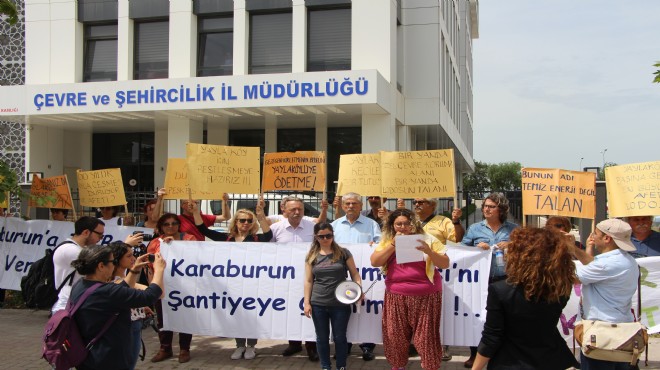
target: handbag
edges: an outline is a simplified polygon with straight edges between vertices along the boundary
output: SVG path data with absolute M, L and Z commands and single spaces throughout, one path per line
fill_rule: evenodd
M 575 325 L 574 334 L 577 341 L 580 345 L 584 355 L 590 358 L 607 361 L 620 362 L 628 362 L 632 365 L 636 364 L 640 354 L 644 352 L 648 343 L 648 336 L 647 329 L 641 322 L 617 323 L 612 323 L 596 320 L 584 320 Z

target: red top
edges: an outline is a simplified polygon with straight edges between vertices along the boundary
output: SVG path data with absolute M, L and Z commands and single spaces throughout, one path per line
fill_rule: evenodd
M 190 234 L 198 241 L 204 241 L 205 238 L 195 225 L 193 216 L 179 215 L 178 217 L 180 222 L 179 231 L 185 233 Z M 209 215 L 201 214 L 202 219 L 204 223 L 207 227 L 214 225 L 217 216 Z

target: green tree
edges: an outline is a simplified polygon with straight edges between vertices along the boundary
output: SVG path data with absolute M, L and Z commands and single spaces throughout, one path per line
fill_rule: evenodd
M 517 162 L 506 162 L 502 163 L 489 165 L 487 173 L 491 186 L 491 190 L 496 191 L 504 191 L 517 190 L 521 189 L 521 164 Z
M 7 22 L 12 25 L 18 23 L 18 11 L 15 3 L 11 0 L 0 0 L 0 15 L 4 15 L 7 16 Z
M 463 187 L 464 191 L 469 192 L 473 197 L 482 198 L 484 197 L 484 193 L 490 190 L 491 186 L 490 181 L 488 177 L 488 170 L 489 164 L 485 163 L 486 162 L 475 161 L 475 170 L 473 173 L 465 174 L 463 177 Z
M 612 166 L 616 166 L 619 164 L 612 162 L 606 162 L 603 168 L 599 170 L 598 175 L 598 180 L 606 181 L 605 180 L 605 168 Z
M 659 69 L 655 72 L 654 73 L 655 77 L 653 82 L 656 83 L 660 83 L 660 69 Z M 654 67 L 659 68 L 660 68 L 660 62 L 656 62 L 658 63 L 654 64 Z

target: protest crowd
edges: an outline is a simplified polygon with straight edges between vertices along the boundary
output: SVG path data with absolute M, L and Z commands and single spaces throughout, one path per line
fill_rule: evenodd
M 279 204 L 281 214 L 267 216 L 263 196 L 258 197 L 254 209 L 235 209 L 232 216 L 229 195 L 222 193 L 222 215 L 202 214 L 200 201 L 192 196 L 174 198 L 181 200 L 178 214 L 165 211 L 163 205 L 173 188 L 162 187 L 145 206 L 141 231 L 130 232 L 123 240 L 101 245 L 107 228 L 134 226 L 135 216 L 121 213 L 123 204 L 99 206 L 101 217 L 81 216 L 75 222 L 72 236 L 56 246 L 52 255 L 54 285 L 59 291 L 51 309 L 52 319 L 75 307 L 73 317 L 84 343 L 95 342 L 81 363 L 70 364 L 79 369 L 135 369 L 142 349 L 140 336 L 144 321 L 154 319 L 161 347 L 148 349 L 147 361 L 158 363 L 176 357 L 179 363 L 190 362 L 195 356 L 190 347 L 195 333 L 178 332 L 178 348 L 165 318 L 173 306 L 167 302 L 170 289 L 166 279 L 178 279 L 174 272 L 166 277 L 175 259 L 167 257 L 163 249 L 184 243 L 230 243 L 232 249 L 239 243 L 303 243 L 308 246 L 305 252 L 303 284 L 301 307 L 304 320 L 311 319 L 316 340 L 291 339 L 281 355 L 287 357 L 303 352 L 322 369 L 344 370 L 350 367 L 349 355 L 358 347 L 362 361 L 373 361 L 376 343 L 351 343 L 347 335 L 349 323 L 366 299 L 370 288 L 356 263 L 355 246 L 369 249 L 367 265 L 381 270 L 385 286 L 382 307 L 382 347 L 391 369 L 405 369 L 411 356 L 420 356 L 422 369 L 438 369 L 453 357 L 440 329 L 443 316 L 452 314 L 443 302 L 443 288 L 449 277 L 454 249 L 471 248 L 490 262 L 484 304 L 486 314 L 480 340 L 474 341 L 465 369 L 637 369 L 645 344 L 634 339 L 633 349 L 621 349 L 620 357 L 604 355 L 593 337 L 607 334 L 627 340 L 631 330 L 611 333 L 597 327 L 602 322 L 645 329 L 633 304 L 643 273 L 636 259 L 660 255 L 660 234 L 651 228 L 653 216 L 612 217 L 598 222 L 584 244 L 573 236 L 570 218 L 551 214 L 543 227 L 521 226 L 509 220 L 509 202 L 502 193 L 489 193 L 480 205 L 483 220 L 464 228 L 461 222 L 464 210 L 456 206 L 447 217 L 440 214 L 439 197 L 398 198 L 394 209 L 387 209 L 384 196 L 345 191 L 330 201 L 323 199 L 319 217 L 304 216 L 304 200 L 295 196 L 284 196 Z M 580 354 L 575 357 L 557 326 L 576 286 L 581 286 L 579 310 Z M 252 337 L 235 338 L 236 348 L 227 360 L 251 360 L 259 355 L 258 344 L 262 334 L 255 330 Z M 62 221 L 68 216 L 69 209 L 52 208 L 52 221 Z M 212 227 L 218 222 L 228 222 L 226 231 Z M 189 316 L 190 321 L 204 320 Z

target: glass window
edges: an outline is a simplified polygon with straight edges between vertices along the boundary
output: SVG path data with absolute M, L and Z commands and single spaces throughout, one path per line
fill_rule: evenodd
M 340 155 L 347 154 L 358 154 L 362 152 L 361 141 L 362 135 L 362 131 L 361 127 L 337 127 L 333 128 L 328 128 L 327 133 L 327 189 L 335 190 L 333 182 L 338 179 L 339 161 Z
M 277 129 L 277 152 L 283 152 L 308 151 L 314 151 L 316 146 L 315 141 L 315 128 L 302 128 L 298 129 Z
M 113 81 L 117 79 L 117 24 L 111 24 L 109 25 L 85 25 L 84 38 L 83 82 L 104 81 Z
M 154 141 L 155 136 L 153 132 L 147 132 L 141 133 L 97 133 L 93 134 L 92 155 L 92 169 L 113 168 L 121 168 L 123 184 L 125 189 L 154 190 Z M 134 178 L 138 184 L 134 187 L 130 186 L 129 181 Z
M 232 75 L 233 71 L 233 17 L 208 18 L 200 18 L 198 26 L 199 37 L 198 52 L 198 63 L 197 76 L 209 76 Z
M 169 38 L 169 21 L 157 21 L 155 22 L 149 22 L 135 23 L 134 68 L 134 79 L 138 80 L 145 79 L 168 78 Z
M 292 12 L 285 13 L 252 14 L 250 18 L 250 41 L 249 74 L 276 73 L 290 73 L 292 70 Z
M 308 52 L 307 71 L 351 70 L 351 8 L 340 8 L 338 9 L 310 9 L 308 13 Z

